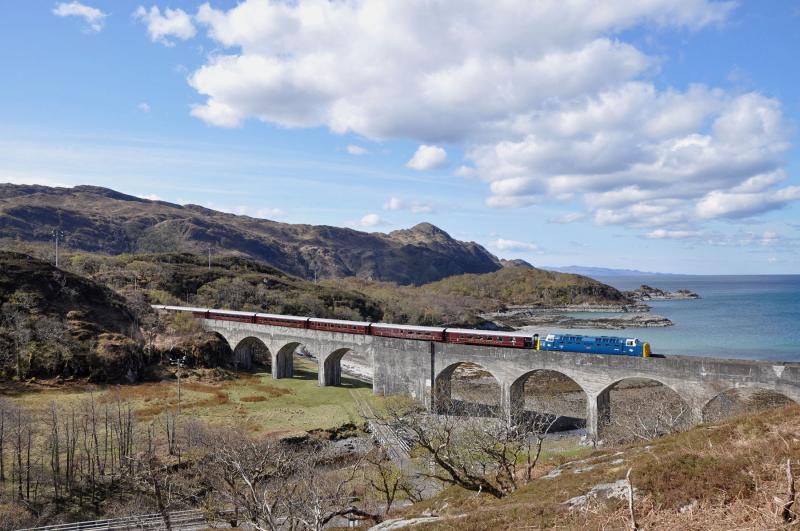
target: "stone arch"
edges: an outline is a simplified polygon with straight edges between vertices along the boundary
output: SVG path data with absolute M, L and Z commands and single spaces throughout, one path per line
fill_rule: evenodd
M 352 350 L 348 347 L 336 349 L 323 359 L 320 362 L 319 382 L 321 386 L 339 386 L 342 384 L 341 371 L 341 359 Z
M 547 369 L 536 369 L 523 374 L 510 385 L 509 412 L 512 421 L 517 422 L 536 419 L 553 423 L 552 430 L 572 429 L 586 426 L 588 395 L 582 386 L 564 372 Z
M 600 438 L 607 439 L 613 442 L 623 442 L 627 440 L 650 439 L 689 427 L 695 419 L 692 407 L 674 387 L 656 378 L 648 377 L 631 377 L 618 380 L 608 386 L 596 396 L 595 410 Z M 594 404 L 589 404 L 590 411 Z
M 290 341 L 280 346 L 275 348 L 275 354 L 272 366 L 272 375 L 274 379 L 291 378 L 294 376 L 294 353 L 300 346 L 304 346 L 303 342 L 295 341 Z
M 712 397 L 702 406 L 702 422 L 714 422 L 732 416 L 761 411 L 774 408 L 783 407 L 793 404 L 798 404 L 800 397 L 793 397 L 788 394 L 771 388 L 758 386 L 745 386 L 741 387 L 730 387 Z
M 233 365 L 234 369 L 251 370 L 257 357 L 266 362 L 267 360 L 272 366 L 272 354 L 266 344 L 261 338 L 254 336 L 247 336 L 240 340 L 233 349 Z
M 332 385 L 336 386 L 361 387 L 372 387 L 372 384 L 359 377 L 342 377 L 342 359 L 349 354 L 357 355 L 362 352 L 349 347 L 343 347 L 335 350 L 328 355 L 320 364 L 319 382 L 321 386 L 328 386 Z
M 482 365 L 470 362 L 463 361 L 451 364 L 437 374 L 434 384 L 434 407 L 436 412 L 440 414 L 447 413 L 461 415 L 490 416 L 499 417 L 503 406 L 502 385 L 499 379 Z

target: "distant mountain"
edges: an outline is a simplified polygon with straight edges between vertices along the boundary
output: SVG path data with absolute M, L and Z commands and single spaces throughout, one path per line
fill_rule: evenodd
M 592 277 L 638 276 L 651 276 L 670 275 L 670 273 L 647 272 L 630 269 L 619 269 L 596 267 L 582 266 L 572 265 L 574 266 L 552 267 L 542 267 L 547 270 L 582 275 Z
M 195 205 L 181 205 L 139 198 L 101 187 L 87 186 L 64 188 L 24 185 L 0 184 L 0 239 L 28 242 L 49 242 L 54 228 L 64 232 L 66 246 L 70 249 L 111 254 L 180 252 L 203 253 L 212 245 L 215 254 L 239 255 L 263 261 L 283 271 L 306 279 L 355 277 L 396 282 L 402 284 L 421 284 L 460 274 L 493 272 L 503 268 L 500 260 L 477 243 L 455 240 L 442 230 L 428 223 L 389 233 L 367 233 L 345 228 L 284 223 L 224 213 Z
M 536 269 L 533 265 L 526 261 L 521 259 L 501 259 L 500 261 L 503 267 L 519 267 L 531 269 Z

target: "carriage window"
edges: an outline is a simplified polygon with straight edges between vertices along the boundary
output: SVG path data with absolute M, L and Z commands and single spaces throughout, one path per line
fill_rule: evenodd
M 630 339 L 626 340 L 626 346 L 633 347 L 631 346 L 635 346 L 635 340 L 633 339 Z

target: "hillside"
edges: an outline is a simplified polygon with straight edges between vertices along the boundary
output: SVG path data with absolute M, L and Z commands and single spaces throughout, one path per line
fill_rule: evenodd
M 110 256 L 85 253 L 69 253 L 62 258 L 63 267 L 107 286 L 131 299 L 144 296 L 151 303 L 191 304 L 206 307 L 252 310 L 275 313 L 379 321 L 384 314 L 378 302 L 355 290 L 343 289 L 294 277 L 263 263 L 249 258 L 233 256 L 215 257 L 209 269 L 206 257 L 185 253 L 176 253 Z
M 469 274 L 459 275 L 419 286 L 400 286 L 390 283 L 369 281 L 351 278 L 325 281 L 329 285 L 362 293 L 378 303 L 384 311 L 384 319 L 391 322 L 436 325 L 470 326 L 483 328 L 491 324 L 480 318 L 481 314 L 503 311 L 511 306 L 522 306 L 534 308 L 548 308 L 581 305 L 595 305 L 607 307 L 623 307 L 633 302 L 621 292 L 612 287 L 582 276 L 545 271 L 528 265 L 522 266 L 508 265 L 498 271 L 479 275 Z
M 468 274 L 446 278 L 426 285 L 424 289 L 429 292 L 442 295 L 458 295 L 469 296 L 488 301 L 492 301 L 497 305 L 517 305 L 550 307 L 564 305 L 593 304 L 614 304 L 621 305 L 630 302 L 624 294 L 612 287 L 585 276 L 548 271 L 530 266 L 509 266 L 495 272 L 480 275 Z
M 72 273 L 60 270 L 47 263 L 22 254 L 0 251 L 0 375 L 24 378 L 39 376 L 85 376 L 102 380 L 122 377 L 143 367 L 136 341 L 141 339 L 134 315 L 122 297 L 104 286 Z
M 483 275 L 458 275 L 444 281 L 418 286 L 403 286 L 392 283 L 353 278 L 324 280 L 317 283 L 292 276 L 256 260 L 243 257 L 214 257 L 210 269 L 206 257 L 184 253 L 109 256 L 85 253 L 67 253 L 62 258 L 62 267 L 107 286 L 131 299 L 143 295 L 149 302 L 191 304 L 202 306 L 348 319 L 436 325 L 456 323 L 479 325 L 486 324 L 476 317 L 481 313 L 498 310 L 512 304 L 542 305 L 549 301 L 560 304 L 581 304 L 586 302 L 607 305 L 625 304 L 626 298 L 617 290 L 587 278 L 548 272 L 532 268 L 506 267 L 500 271 Z
M 396 516 L 420 522 L 414 529 L 427 530 L 460 530 L 469 531 L 555 528 L 560 529 L 631 529 L 625 478 L 629 469 L 634 492 L 634 507 L 639 529 L 797 529 L 798 499 L 788 512 L 789 523 L 784 520 L 782 508 L 789 498 L 786 470 L 787 459 L 792 459 L 795 478 L 800 457 L 800 407 L 795 406 L 730 419 L 719 424 L 698 426 L 686 432 L 627 446 L 580 452 L 579 456 L 571 459 L 555 453 L 546 458 L 540 477 L 518 491 L 500 500 L 451 487 L 434 498 L 404 509 Z
M 66 246 L 70 249 L 108 254 L 184 252 L 203 254 L 212 245 L 215 253 L 245 256 L 265 262 L 282 271 L 306 279 L 348 277 L 354 276 L 407 284 L 421 284 L 458 274 L 491 272 L 502 268 L 499 260 L 479 244 L 455 240 L 439 228 L 427 223 L 389 233 L 367 233 L 345 228 L 282 223 L 219 212 L 195 205 L 180 205 L 138 198 L 100 187 L 78 186 L 71 188 L 0 184 L 0 240 L 31 242 L 49 242 L 54 228 L 64 232 Z

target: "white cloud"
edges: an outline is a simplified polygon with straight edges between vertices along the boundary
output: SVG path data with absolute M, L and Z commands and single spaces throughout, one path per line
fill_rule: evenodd
M 143 195 L 137 196 L 143 199 L 145 199 L 153 201 L 162 201 L 163 199 L 159 196 L 156 194 L 145 194 L 147 195 Z
M 431 170 L 443 167 L 447 162 L 447 156 L 446 152 L 443 148 L 436 146 L 422 144 L 416 151 L 413 156 L 405 165 L 410 168 L 421 171 Z
M 366 228 L 381 226 L 388 223 L 377 214 L 373 213 L 369 213 L 362 217 L 358 222 L 358 226 Z
M 492 242 L 492 247 L 500 251 L 519 252 L 534 252 L 538 251 L 539 247 L 532 243 L 518 241 L 505 239 L 500 238 Z
M 652 239 L 684 239 L 696 237 L 702 234 L 698 231 L 684 230 L 673 230 L 657 229 L 645 234 L 645 238 Z
M 598 222 L 650 225 L 700 218 L 734 217 L 740 209 L 728 213 L 726 207 L 715 204 L 714 196 L 735 191 L 770 189 L 780 182 L 783 157 L 788 148 L 789 132 L 777 101 L 752 93 L 732 97 L 714 90 L 694 86 L 685 93 L 659 93 L 649 84 L 633 82 L 596 96 L 568 102 L 538 115 L 536 121 L 527 124 L 527 134 L 521 139 L 477 146 L 471 152 L 481 176 L 489 182 L 493 195 L 500 198 L 558 197 L 562 193 L 580 194 Z M 667 120 L 676 128 L 650 127 L 664 113 L 674 114 L 680 108 L 690 108 L 694 119 Z M 778 198 L 766 210 L 795 196 L 791 189 L 771 190 Z M 704 123 L 711 125 L 705 133 L 696 131 Z M 687 101 L 705 101 L 702 106 L 688 105 Z M 648 216 L 637 216 L 633 208 Z M 742 200 L 748 194 L 738 194 Z
M 13 173 L 3 168 L 0 172 L 0 182 L 9 184 L 28 185 L 40 185 L 54 187 L 70 187 L 76 184 L 75 182 L 65 181 L 63 176 L 59 175 L 43 175 L 41 171 L 28 171 L 20 173 Z M 79 179 L 77 182 L 81 182 Z
M 215 210 L 232 214 L 244 216 L 249 216 L 261 219 L 277 219 L 285 216 L 286 212 L 279 208 L 265 207 L 260 208 L 254 211 L 252 208 L 246 205 L 236 205 L 232 207 L 224 206 L 220 206 L 212 202 L 205 202 L 202 206 Z M 185 204 L 184 200 L 178 199 L 178 204 Z
M 76 1 L 68 2 L 59 2 L 52 11 L 55 16 L 64 17 L 74 16 L 82 18 L 87 26 L 87 31 L 100 32 L 103 28 L 107 14 L 96 8 L 82 4 Z
M 351 155 L 358 156 L 369 154 L 369 150 L 361 146 L 355 145 L 350 143 L 346 148 L 347 153 Z
M 149 104 L 145 102 L 139 102 L 141 103 L 137 104 L 137 109 L 141 111 L 141 112 L 148 113 L 152 110 Z
M 472 167 L 465 165 L 461 165 L 453 172 L 456 176 L 468 178 L 474 177 L 478 175 L 476 170 Z
M 464 148 L 465 160 L 454 174 L 483 179 L 490 187 L 486 205 L 503 208 L 520 207 L 550 201 L 580 201 L 586 206 L 582 214 L 598 223 L 677 231 L 712 219 L 750 217 L 800 199 L 793 187 L 780 187 L 791 134 L 779 102 L 755 92 L 735 93 L 704 85 L 662 89 L 650 80 L 660 61 L 626 40 L 629 30 L 671 28 L 695 30 L 726 22 L 735 4 L 708 0 L 605 1 L 601 10 L 590 0 L 569 2 L 512 0 L 497 2 L 443 0 L 434 6 L 425 0 L 268 2 L 245 0 L 227 11 L 203 4 L 195 17 L 222 49 L 191 75 L 188 82 L 206 100 L 192 109 L 193 115 L 215 126 L 234 127 L 251 118 L 286 127 L 326 127 L 336 133 L 354 133 L 370 139 L 411 139 L 422 144 L 407 166 L 425 171 L 446 164 L 447 154 L 437 145 L 452 143 Z
M 151 41 L 160 43 L 168 47 L 174 46 L 174 42 L 169 39 L 176 38 L 182 40 L 186 40 L 195 36 L 196 30 L 190 15 L 181 9 L 174 9 L 166 8 L 162 14 L 158 6 L 153 6 L 148 10 L 141 6 L 139 6 L 132 16 L 146 24 Z
M 562 224 L 567 224 L 576 222 L 582 220 L 586 218 L 586 214 L 579 212 L 569 212 L 557 217 L 547 220 L 551 223 Z
M 396 197 L 392 197 L 383 205 L 383 209 L 389 211 L 394 211 L 403 210 L 406 206 L 405 202 L 401 199 Z
M 600 10 L 592 0 L 581 0 L 568 3 L 519 0 L 492 3 L 473 0 L 443 0 L 433 6 L 425 0 L 349 1 L 299 0 L 291 3 L 246 0 L 227 10 L 201 5 L 196 19 L 208 28 L 208 35 L 227 50 L 215 56 L 192 77 L 192 85 L 207 98 L 208 112 L 198 111 L 195 115 L 228 124 L 251 118 L 293 127 L 326 126 L 336 132 L 355 132 L 370 138 L 415 138 L 427 143 L 463 140 L 499 124 L 509 122 L 552 98 L 578 95 L 639 74 L 655 63 L 637 49 L 613 37 L 616 33 L 642 24 L 695 29 L 724 21 L 733 5 L 705 0 L 659 0 L 651 2 L 607 1 Z
M 705 245 L 728 247 L 749 247 L 754 250 L 766 250 L 763 248 L 769 248 L 772 252 L 793 251 L 796 249 L 796 243 L 794 239 L 770 230 L 766 230 L 762 232 L 746 231 L 740 230 L 736 232 L 727 234 L 717 233 L 697 239 Z
M 424 213 L 433 213 L 435 210 L 432 204 L 418 201 L 410 201 L 395 197 L 391 197 L 387 202 L 383 204 L 383 209 L 389 211 L 396 211 L 407 210 L 417 214 Z
M 777 233 L 773 231 L 766 231 L 762 234 L 761 241 L 762 246 L 771 246 L 777 244 L 779 240 L 779 237 Z
M 785 206 L 790 202 L 800 200 L 800 186 L 790 186 L 780 189 L 770 189 L 762 192 L 742 193 L 728 192 L 715 190 L 706 195 L 697 203 L 696 212 L 701 219 L 730 218 L 734 219 L 748 217 Z
M 259 209 L 255 213 L 255 217 L 263 219 L 278 219 L 284 217 L 286 214 L 286 212 L 279 208 L 264 207 Z
M 432 205 L 425 203 L 421 203 L 415 202 L 411 204 L 410 209 L 412 213 L 422 214 L 427 213 L 434 213 L 435 209 Z

